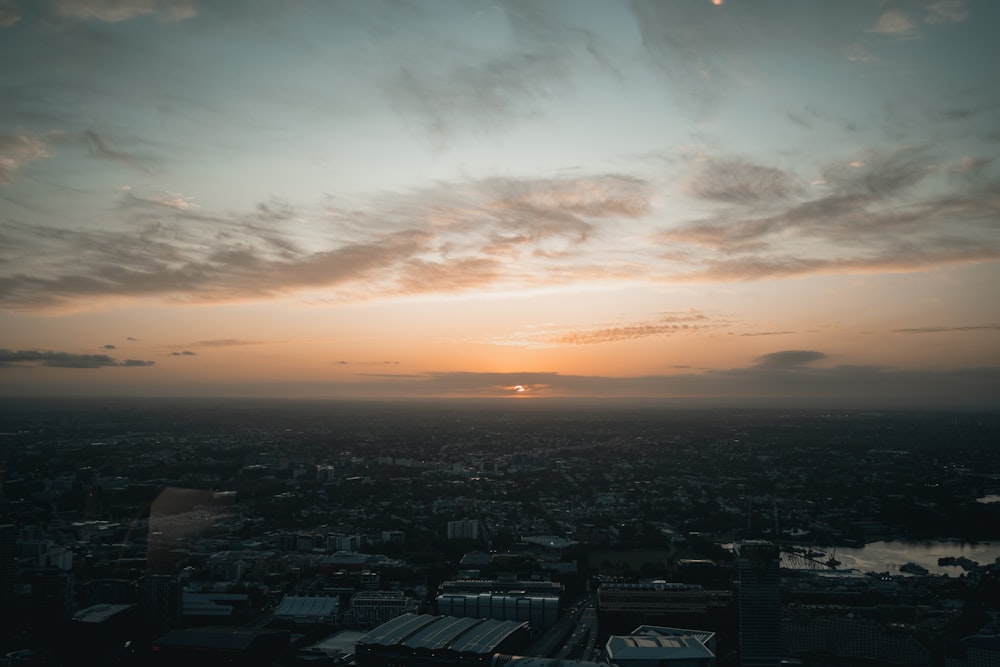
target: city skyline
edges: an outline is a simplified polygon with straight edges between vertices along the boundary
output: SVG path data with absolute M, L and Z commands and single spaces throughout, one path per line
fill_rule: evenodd
M 228 396 L 346 398 L 655 398 L 918 407 L 994 407 L 1000 404 L 1000 325 L 995 288 L 1000 282 L 999 93 L 991 75 L 1000 49 L 992 33 L 1000 8 L 987 1 L 935 0 L 792 3 L 704 0 L 677 2 L 254 2 L 231 6 L 192 0 L 1 0 L 0 16 L 0 395 Z

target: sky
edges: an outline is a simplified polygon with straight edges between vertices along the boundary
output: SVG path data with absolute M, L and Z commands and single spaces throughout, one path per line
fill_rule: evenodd
M 661 0 L 413 1 L 0 0 L 0 396 L 221 396 L 348 398 L 633 398 L 926 408 L 1000 406 L 1000 88 L 996 85 L 1000 4 L 989 0 Z

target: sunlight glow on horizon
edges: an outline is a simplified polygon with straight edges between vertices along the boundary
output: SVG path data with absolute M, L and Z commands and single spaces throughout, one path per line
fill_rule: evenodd
M 1000 321 L 991 305 L 1000 276 L 996 191 L 1000 183 L 1000 150 L 991 113 L 1000 103 L 991 65 L 1000 55 L 991 27 L 1000 21 L 1000 5 L 980 0 L 917 0 L 890 8 L 864 0 L 844 0 L 833 14 L 808 5 L 777 13 L 750 2 L 505 2 L 434 0 L 403 14 L 389 3 L 309 3 L 248 13 L 221 3 L 191 0 L 177 14 L 130 0 L 81 1 L 79 11 L 58 13 L 63 4 L 7 0 L 0 9 L 0 88 L 0 360 L 0 394 L 191 392 L 393 397 L 764 396 L 1000 404 Z

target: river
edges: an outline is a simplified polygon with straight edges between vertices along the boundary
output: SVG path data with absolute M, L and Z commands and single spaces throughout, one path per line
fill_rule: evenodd
M 926 568 L 931 574 L 947 574 L 954 577 L 963 574 L 965 570 L 957 566 L 938 566 L 938 559 L 942 557 L 966 557 L 983 565 L 992 564 L 1000 554 L 1000 543 L 996 542 L 965 543 L 957 541 L 878 541 L 858 548 L 842 547 L 821 548 L 828 556 L 832 556 L 841 562 L 838 569 L 855 569 L 866 572 L 883 572 L 887 571 L 891 574 L 900 574 L 899 567 L 909 561 Z

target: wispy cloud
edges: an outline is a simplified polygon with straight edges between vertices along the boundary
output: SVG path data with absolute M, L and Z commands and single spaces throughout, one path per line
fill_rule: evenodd
M 989 230 L 997 211 L 997 183 L 990 180 L 989 161 L 973 158 L 952 168 L 943 167 L 929 148 L 908 147 L 895 150 L 867 150 L 821 166 L 819 184 L 808 186 L 803 175 L 739 158 L 710 155 L 686 162 L 688 172 L 677 180 L 676 193 L 711 211 L 703 218 L 684 221 L 658 202 L 662 185 L 624 173 L 604 173 L 530 179 L 496 177 L 436 184 L 407 191 L 376 193 L 362 207 L 344 207 L 332 199 L 317 208 L 272 199 L 244 213 L 218 212 L 197 206 L 192 195 L 169 191 L 144 192 L 123 187 L 113 222 L 101 228 L 65 228 L 12 221 L 0 222 L 0 248 L 19 248 L 0 271 L 0 307 L 11 309 L 79 308 L 103 299 L 153 298 L 175 303 L 270 299 L 322 289 L 328 303 L 408 295 L 560 286 L 579 283 L 727 281 L 768 279 L 805 274 L 895 272 L 998 259 L 1000 243 Z M 643 322 L 572 336 L 580 344 L 684 330 L 698 323 Z M 978 174 L 975 178 L 956 178 L 956 172 Z
M 922 0 L 919 2 L 906 4 L 906 12 L 898 6 L 886 8 L 880 13 L 874 26 L 870 28 L 870 32 L 901 37 L 914 37 L 918 35 L 918 20 L 929 25 L 963 22 L 969 17 L 969 10 L 967 0 Z
M 92 154 L 92 155 L 126 165 L 143 173 L 150 173 L 150 170 L 139 157 L 114 148 L 104 135 L 94 130 L 87 130 L 82 134 Z
M 763 331 L 761 332 L 745 332 L 737 334 L 736 335 L 743 337 L 769 336 L 784 335 L 791 335 L 797 332 L 791 331 Z
M 799 189 L 798 181 L 790 174 L 777 168 L 755 164 L 746 160 L 704 158 L 700 163 L 689 187 L 692 194 L 699 198 L 731 203 L 741 204 L 787 198 Z
M 156 362 L 131 359 L 119 360 L 104 354 L 79 354 L 53 351 L 33 350 L 16 350 L 0 349 L 0 368 L 7 366 L 40 366 L 64 368 L 90 368 L 113 367 L 117 366 L 126 367 L 152 366 Z
M 679 5 L 646 0 L 636 0 L 631 6 L 642 41 L 642 45 L 652 67 L 666 77 L 681 102 L 701 114 L 714 112 L 731 86 L 732 54 L 743 41 L 742 35 L 732 29 L 733 25 L 722 22 L 703 22 L 701 14 L 712 9 L 691 2 Z M 715 29 L 706 29 L 709 24 Z
M 218 348 L 246 346 L 264 344 L 265 341 L 248 340 L 240 339 L 216 339 L 212 340 L 194 341 L 186 346 L 193 347 Z
M 188 19 L 196 15 L 195 4 L 190 0 L 56 0 L 52 5 L 53 14 L 62 18 L 77 20 L 94 20 L 114 23 L 150 15 L 165 21 L 178 21 Z
M 916 27 L 909 15 L 900 10 L 894 9 L 887 9 L 880 14 L 875 24 L 869 31 L 882 34 L 888 34 L 900 36 L 911 36 L 915 31 Z
M 892 330 L 891 333 L 923 334 L 934 333 L 962 332 L 977 331 L 1000 331 L 1000 325 L 971 325 L 969 326 L 935 326 L 897 329 Z
M 0 28 L 5 28 L 13 26 L 22 18 L 23 14 L 21 9 L 15 0 L 0 0 Z
M 298 210 L 280 202 L 263 204 L 248 215 L 216 214 L 198 209 L 189 196 L 176 193 L 142 194 L 127 188 L 121 193 L 120 216 L 127 224 L 117 231 L 71 230 L 12 224 L 0 230 L 22 249 L 53 258 L 41 272 L 28 261 L 0 276 L 0 303 L 12 308 L 57 307 L 88 298 L 153 296 L 181 301 L 222 301 L 236 299 L 265 299 L 313 288 L 339 288 L 336 297 L 357 299 L 399 294 L 453 292 L 489 285 L 522 285 L 550 279 L 566 269 L 565 279 L 586 266 L 573 262 L 600 222 L 638 218 L 648 213 L 652 194 L 648 182 L 616 173 L 584 177 L 526 180 L 495 178 L 378 196 L 367 209 Z M 538 267 L 541 272 L 510 273 L 511 261 Z M 55 258 L 72 247 L 72 262 Z
M 19 170 L 24 164 L 51 156 L 50 144 L 42 135 L 24 134 L 0 134 L 0 185 L 11 182 Z
M 929 24 L 942 23 L 955 23 L 963 21 L 967 19 L 969 15 L 969 10 L 967 0 L 934 0 L 927 5 L 924 17 L 924 21 Z
M 987 261 L 1000 258 L 1000 244 L 988 230 L 997 213 L 996 184 L 979 178 L 965 187 L 947 189 L 944 193 L 914 196 L 915 188 L 941 172 L 934 155 L 925 148 L 909 147 L 893 151 L 866 151 L 854 158 L 826 164 L 816 187 L 796 190 L 797 195 L 782 201 L 773 197 L 765 201 L 735 200 L 711 216 L 672 227 L 653 237 L 674 255 L 686 247 L 693 262 L 676 276 L 681 280 L 748 280 L 820 273 L 881 272 L 909 271 L 945 265 Z M 986 168 L 972 163 L 968 169 Z
M 505 336 L 491 338 L 485 341 L 489 344 L 507 346 L 542 347 L 588 345 L 614 343 L 642 338 L 690 334 L 714 330 L 727 326 L 725 321 L 715 318 L 695 309 L 686 311 L 661 313 L 659 317 L 644 321 L 567 327 L 543 326 L 521 331 Z

